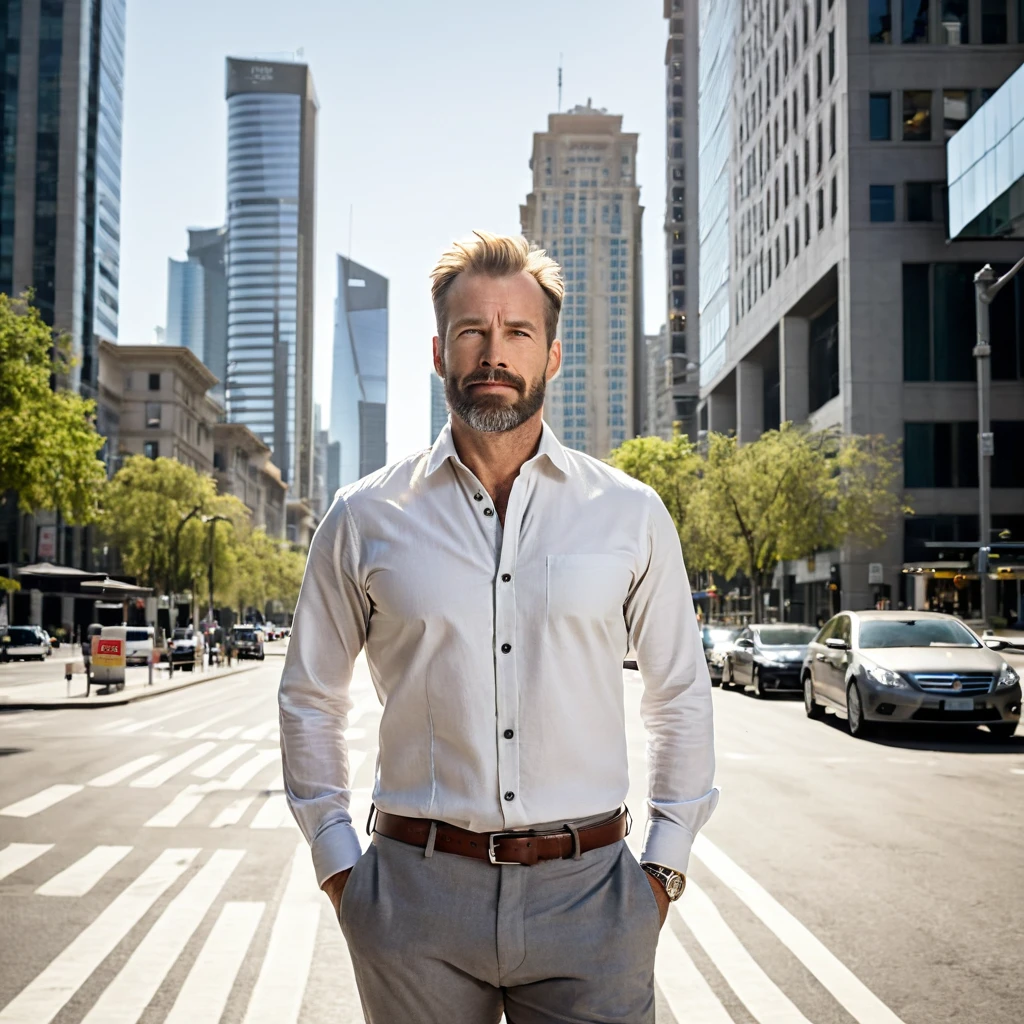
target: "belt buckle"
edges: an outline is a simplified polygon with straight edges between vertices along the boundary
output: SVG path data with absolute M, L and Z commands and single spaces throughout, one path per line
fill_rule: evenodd
M 496 841 L 506 838 L 519 838 L 529 834 L 525 832 L 520 832 L 509 831 L 492 833 L 488 836 L 488 859 L 491 864 L 497 866 L 525 866 L 519 861 L 503 861 L 497 859 L 495 845 Z

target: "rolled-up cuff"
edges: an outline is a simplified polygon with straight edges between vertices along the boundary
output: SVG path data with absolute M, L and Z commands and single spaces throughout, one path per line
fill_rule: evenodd
M 326 828 L 315 837 L 311 845 L 312 857 L 318 886 L 322 886 L 325 881 L 332 876 L 353 867 L 363 853 L 356 829 L 349 822 L 338 822 Z
M 687 870 L 690 853 L 694 838 L 688 829 L 666 818 L 660 817 L 651 817 L 648 822 L 643 849 L 640 859 L 641 863 L 646 862 L 655 863 L 684 874 Z

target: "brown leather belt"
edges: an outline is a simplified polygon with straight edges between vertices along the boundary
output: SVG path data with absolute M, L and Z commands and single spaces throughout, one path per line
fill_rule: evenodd
M 518 865 L 531 866 L 546 860 L 577 858 L 586 852 L 616 843 L 628 835 L 630 824 L 628 810 L 624 810 L 607 821 L 577 829 L 569 825 L 556 832 L 509 831 L 489 833 L 477 833 L 439 822 L 378 812 L 373 831 L 391 839 L 422 848 L 427 848 L 432 825 L 436 824 L 434 850 L 485 860 L 495 865 Z

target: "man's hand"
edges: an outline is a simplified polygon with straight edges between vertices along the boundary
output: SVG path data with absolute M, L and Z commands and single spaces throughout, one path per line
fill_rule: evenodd
M 327 894 L 334 908 L 336 917 L 340 914 L 340 906 L 343 892 L 351 872 L 351 868 L 335 874 L 326 879 L 321 887 L 323 891 Z
M 660 881 L 649 874 L 645 871 L 645 875 L 655 896 L 660 914 L 660 922 L 662 926 L 665 924 L 671 903 L 663 885 Z M 333 881 L 330 878 L 328 882 Z

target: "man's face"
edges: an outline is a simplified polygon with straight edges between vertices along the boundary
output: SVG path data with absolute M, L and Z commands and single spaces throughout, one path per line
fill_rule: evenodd
M 434 337 L 434 367 L 445 382 L 446 397 L 453 413 L 473 429 L 484 432 L 512 431 L 542 410 L 546 384 L 560 367 L 560 343 L 556 340 L 548 347 L 545 326 L 547 299 L 538 282 L 526 272 L 514 276 L 498 277 L 463 274 L 456 278 L 447 295 L 447 323 L 446 338 Z

